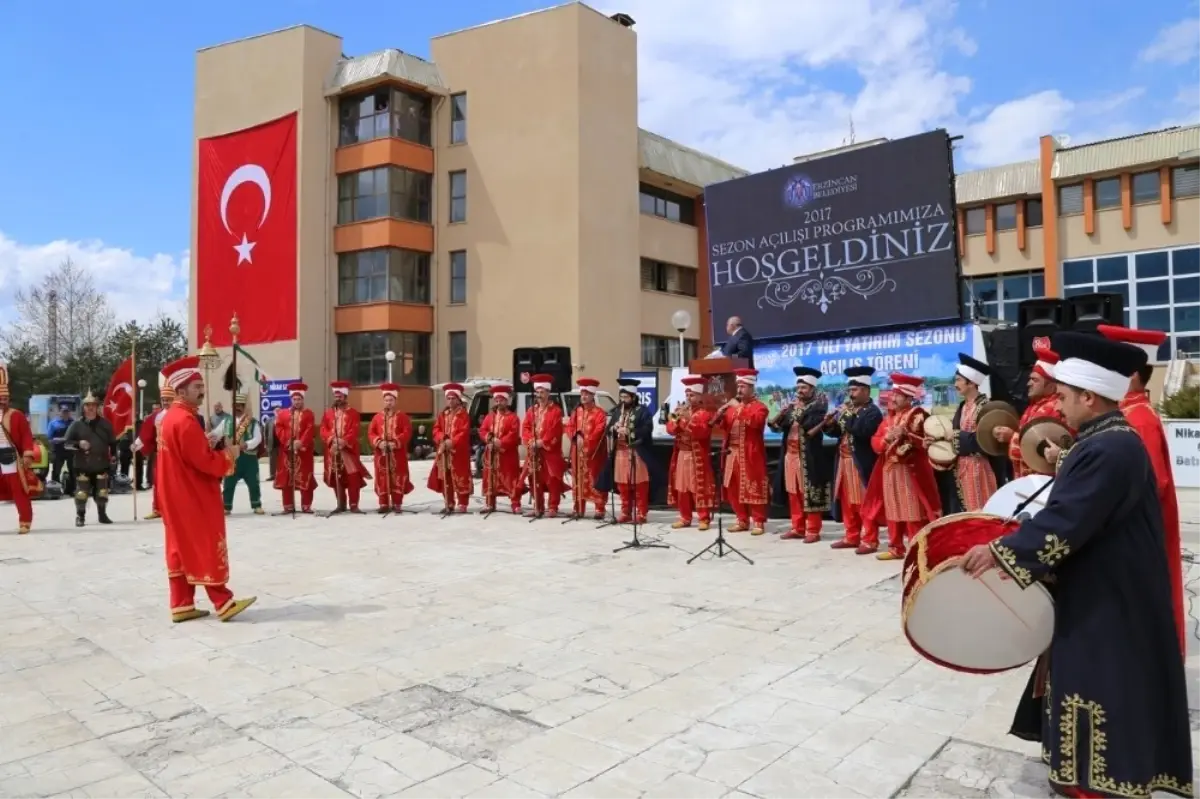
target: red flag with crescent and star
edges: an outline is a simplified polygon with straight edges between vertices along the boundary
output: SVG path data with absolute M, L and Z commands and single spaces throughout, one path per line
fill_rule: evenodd
M 197 344 L 203 343 L 205 326 L 210 326 L 214 346 L 227 346 L 233 343 L 228 325 L 236 312 L 240 325 L 239 342 L 244 345 L 294 340 L 297 336 L 297 113 L 293 113 L 270 122 L 236 132 L 198 140 L 197 239 L 195 257 Z
M 108 420 L 117 436 L 121 436 L 127 431 L 133 429 L 135 421 L 135 410 L 134 363 L 132 355 L 121 363 L 112 375 L 105 392 L 102 413 L 103 417 Z

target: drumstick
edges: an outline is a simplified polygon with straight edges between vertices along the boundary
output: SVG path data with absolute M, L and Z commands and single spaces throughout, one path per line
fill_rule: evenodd
M 981 578 L 976 578 L 1002 605 L 1006 607 L 1010 612 L 1026 629 L 1030 629 L 1029 625 L 1012 607 L 985 582 Z
M 1044 507 L 1046 503 L 1041 500 L 1036 498 L 1036 494 L 1032 497 L 1029 495 L 1016 492 L 1017 497 L 1022 500 L 1030 500 L 1034 503 L 1040 505 Z

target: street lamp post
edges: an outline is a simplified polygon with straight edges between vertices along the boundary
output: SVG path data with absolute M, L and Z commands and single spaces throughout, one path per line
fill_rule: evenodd
M 389 383 L 393 382 L 393 363 L 396 357 L 396 353 L 392 350 L 388 350 L 385 355 L 387 363 L 387 374 Z
M 689 312 L 685 310 L 681 309 L 673 313 L 671 319 L 671 323 L 678 333 L 679 339 L 679 367 L 687 367 L 684 344 L 685 342 L 684 335 L 689 328 L 692 320 Z
M 144 390 L 146 386 L 146 381 L 143 379 L 138 379 L 137 383 L 138 389 L 138 416 L 139 422 L 144 416 Z

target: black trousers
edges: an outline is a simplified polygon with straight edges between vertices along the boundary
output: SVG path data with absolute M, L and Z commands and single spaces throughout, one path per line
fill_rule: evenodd
M 106 471 L 100 472 L 88 472 L 75 475 L 76 489 L 74 495 L 77 516 L 81 517 L 85 516 L 89 497 L 94 499 L 99 514 L 105 513 L 108 501 L 110 473 Z
M 51 479 L 55 482 L 61 483 L 61 475 L 64 465 L 69 472 L 71 468 L 67 452 L 60 447 L 55 447 L 52 452 L 51 471 Z
M 123 447 L 119 451 L 118 461 L 119 461 L 118 471 L 121 476 L 125 477 L 129 477 L 130 468 L 133 461 L 133 453 L 129 448 Z

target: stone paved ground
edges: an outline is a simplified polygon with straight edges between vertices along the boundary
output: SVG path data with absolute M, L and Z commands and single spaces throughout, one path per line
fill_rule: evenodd
M 899 633 L 896 566 L 774 538 L 734 537 L 757 565 L 731 559 L 684 562 L 711 539 L 696 531 L 667 532 L 665 513 L 648 529 L 672 548 L 611 554 L 622 532 L 582 523 L 526 522 L 509 516 L 288 518 L 250 516 L 243 493 L 229 526 L 234 588 L 260 597 L 257 605 L 235 622 L 168 623 L 160 524 L 131 522 L 130 497 L 113 498 L 113 527 L 72 528 L 70 502 L 40 502 L 33 536 L 0 535 L 0 796 L 501 797 L 624 797 L 1047 796 L 1043 771 L 1028 746 L 1003 734 L 1027 673 L 982 678 L 942 671 L 918 659 Z M 421 488 L 412 503 L 429 509 L 437 499 Z M 0 525 L 15 527 L 11 506 L 4 506 Z

